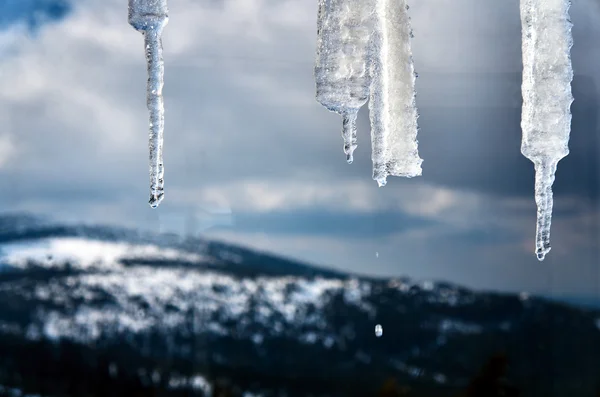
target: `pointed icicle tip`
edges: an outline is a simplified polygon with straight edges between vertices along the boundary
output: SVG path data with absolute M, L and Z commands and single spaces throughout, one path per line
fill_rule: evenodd
M 548 247 L 544 249 L 540 248 L 537 249 L 536 252 L 537 259 L 541 262 L 542 261 L 544 261 L 546 255 L 550 252 L 551 248 L 552 247 Z
M 157 208 L 160 204 L 164 198 L 164 192 L 161 192 L 157 194 L 153 194 L 151 193 L 149 201 L 149 206 L 150 204 L 151 208 Z
M 348 164 L 353 164 L 353 153 L 357 146 L 357 112 L 352 111 L 352 112 L 345 113 L 342 115 L 343 119 L 342 135 L 344 140 L 344 152 L 346 155 L 346 160 Z

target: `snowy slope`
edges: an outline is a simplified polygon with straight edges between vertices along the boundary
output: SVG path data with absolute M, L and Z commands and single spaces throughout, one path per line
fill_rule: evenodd
M 505 350 L 516 362 L 513 375 L 516 379 L 543 378 L 555 365 L 561 369 L 556 382 L 588 384 L 600 352 L 600 314 L 529 297 L 475 292 L 449 284 L 395 279 L 369 279 L 327 271 L 238 247 L 197 239 L 187 240 L 107 227 L 57 225 L 18 215 L 0 217 L 0 317 L 0 333 L 29 343 L 71 341 L 82 346 L 118 347 L 132 356 L 176 359 L 185 362 L 197 362 L 204 368 L 236 379 L 240 373 L 252 373 L 252 379 L 268 389 L 275 378 L 288 385 L 291 379 L 314 378 L 335 383 L 313 386 L 323 390 L 340 389 L 339 379 L 359 379 L 368 388 L 391 376 L 416 385 L 436 385 L 441 388 L 461 387 L 475 374 L 488 355 Z M 577 336 L 567 344 L 554 331 Z M 383 325 L 383 337 L 377 338 L 374 332 L 375 324 Z

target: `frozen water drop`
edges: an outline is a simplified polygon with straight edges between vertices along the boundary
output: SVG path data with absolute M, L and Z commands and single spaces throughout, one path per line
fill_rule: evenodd
M 376 337 L 381 337 L 383 334 L 383 327 L 379 324 L 378 323 L 375 327 L 375 333 Z

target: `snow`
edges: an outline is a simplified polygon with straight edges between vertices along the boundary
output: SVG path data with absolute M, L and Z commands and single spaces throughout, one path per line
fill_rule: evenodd
M 190 383 L 193 389 L 197 390 L 201 390 L 207 394 L 210 394 L 212 391 L 212 387 L 206 378 L 200 375 L 195 375 L 190 379 Z
M 406 0 L 377 0 L 375 13 L 377 22 L 373 42 L 373 62 L 371 66 L 372 80 L 369 105 L 371 124 L 373 179 L 377 181 L 380 187 L 386 184 L 388 175 L 396 176 L 413 177 L 421 175 L 421 160 L 418 155 L 417 138 L 418 127 L 417 122 L 418 115 L 415 100 L 415 74 L 410 41 L 412 33 Z
M 439 332 L 443 334 L 452 333 L 458 333 L 467 335 L 472 334 L 479 334 L 483 332 L 483 328 L 480 324 L 469 323 L 457 320 L 449 319 L 443 319 L 439 324 L 438 328 Z
M 242 320 L 250 310 L 251 303 L 260 295 L 259 306 L 255 313 L 256 321 L 264 326 L 269 333 L 280 333 L 273 326 L 273 318 L 282 318 L 294 327 L 309 326 L 320 331 L 326 323 L 319 312 L 307 314 L 308 306 L 320 308 L 328 302 L 328 292 L 343 290 L 345 281 L 319 279 L 311 281 L 295 278 L 261 278 L 240 283 L 236 278 L 210 272 L 193 272 L 183 269 L 160 269 L 141 266 L 127 271 L 73 276 L 77 280 L 70 285 L 69 291 L 57 289 L 45 294 L 51 302 L 53 296 L 69 294 L 74 297 L 84 295 L 85 291 L 103 290 L 112 295 L 117 305 L 94 307 L 92 301 L 79 304 L 75 313 L 62 313 L 50 310 L 40 312 L 38 318 L 43 324 L 43 333 L 50 338 L 55 339 L 62 336 L 79 340 L 97 339 L 99 330 L 112 329 L 137 333 L 154 326 L 173 330 L 185 322 L 184 313 L 191 309 L 199 313 L 205 313 L 215 320 L 207 325 L 207 330 L 222 335 L 228 334 L 228 330 L 219 324 L 232 319 L 242 325 Z M 144 301 L 148 308 L 142 316 L 137 299 Z M 224 284 L 229 287 L 225 290 L 215 291 L 213 285 L 217 284 Z M 175 306 L 178 310 L 175 314 L 168 314 L 167 306 Z M 307 335 L 307 341 L 314 342 L 313 336 Z M 297 287 L 298 291 L 285 293 Z M 261 343 L 255 338 L 255 343 Z
M 165 330 L 175 329 L 186 322 L 185 313 L 193 312 L 207 317 L 202 326 L 205 331 L 227 336 L 232 331 L 223 325 L 230 319 L 243 328 L 250 324 L 248 316 L 252 312 L 254 322 L 264 327 L 264 335 L 274 335 L 308 326 L 315 335 L 306 337 L 313 343 L 319 340 L 332 345 L 322 309 L 334 295 L 352 291 L 351 296 L 346 296 L 347 303 L 366 313 L 374 308 L 364 300 L 371 293 L 367 283 L 356 279 L 340 279 L 289 277 L 277 277 L 239 278 L 218 272 L 185 267 L 168 268 L 143 265 L 144 258 L 167 258 L 203 263 L 212 261 L 200 255 L 152 246 L 90 240 L 79 238 L 51 238 L 3 245 L 1 261 L 7 266 L 25 269 L 31 264 L 60 269 L 66 263 L 86 273 L 69 275 L 31 286 L 17 282 L 0 284 L 0 290 L 9 290 L 26 298 L 49 303 L 40 306 L 34 322 L 24 331 L 14 324 L 5 324 L 0 328 L 25 333 L 31 340 L 43 337 L 54 339 L 67 338 L 83 342 L 97 339 L 104 332 L 128 332 L 139 333 L 153 327 Z M 55 307 L 71 307 L 73 299 L 77 301 L 76 309 L 63 311 Z M 126 267 L 119 262 L 125 258 L 138 258 Z M 103 300 L 104 293 L 112 297 L 109 303 Z M 253 341 L 260 343 L 257 335 Z M 52 252 L 52 260 L 46 260 Z
M 534 163 L 536 175 L 535 180 L 535 199 L 537 207 L 536 255 L 541 262 L 550 250 L 550 231 L 553 202 L 552 186 L 558 162 L 569 153 L 568 145 L 570 132 L 571 116 L 570 108 L 573 98 L 571 91 L 571 83 L 573 76 L 570 54 L 570 50 L 573 42 L 571 30 L 572 26 L 569 16 L 570 0 L 521 0 L 520 5 L 522 28 L 523 76 L 522 88 L 523 102 L 521 126 L 522 134 L 521 153 Z
M 124 243 L 109 242 L 79 238 L 50 238 L 7 244 L 3 244 L 0 251 L 0 258 L 3 264 L 18 268 L 25 268 L 32 259 L 38 266 L 57 267 L 57 265 L 69 263 L 75 269 L 84 270 L 92 268 L 98 268 L 106 270 L 114 270 L 122 268 L 120 260 L 130 258 L 147 258 L 184 261 L 189 262 L 213 262 L 208 258 L 198 254 L 193 254 L 169 248 L 165 248 L 152 245 L 136 245 Z
M 147 94 L 147 105 L 150 115 L 149 134 L 150 168 L 150 197 L 149 204 L 156 209 L 164 197 L 163 135 L 164 131 L 164 106 L 162 92 L 164 80 L 164 63 L 162 53 L 162 31 L 168 20 L 167 0 L 129 0 L 129 23 L 137 30 L 144 34 L 144 39 L 148 73 Z
M 358 110 L 367 102 L 369 94 L 370 78 L 368 71 L 368 49 L 373 23 L 372 13 L 374 0 L 319 0 L 316 60 L 315 68 L 316 94 L 316 100 L 329 110 L 342 115 L 343 119 L 342 135 L 344 140 L 344 150 L 348 163 L 352 163 L 357 140 L 356 135 L 356 123 Z

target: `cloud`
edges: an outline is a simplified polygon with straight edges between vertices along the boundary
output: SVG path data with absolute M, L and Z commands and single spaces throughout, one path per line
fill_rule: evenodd
M 63 19 L 72 9 L 70 2 L 65 0 L 5 0 L 0 5 L 0 29 L 5 29 L 16 24 L 22 24 L 32 31 L 36 31 L 43 24 Z
M 566 263 L 588 275 L 586 281 L 564 270 L 556 270 L 566 280 L 564 288 L 590 290 L 588 269 L 597 250 L 591 218 L 597 214 L 598 180 L 598 99 L 600 51 L 595 43 L 600 31 L 600 10 L 594 2 L 582 0 L 573 4 L 575 95 L 571 154 L 560 163 L 555 188 L 554 250 L 543 265 L 537 264 L 532 252 L 534 232 L 533 165 L 520 154 L 520 31 L 517 1 L 442 0 L 415 2 L 410 9 L 416 37 L 414 43 L 421 131 L 419 137 L 424 176 L 412 179 L 393 178 L 380 190 L 371 178 L 369 123 L 366 108 L 359 113 L 359 145 L 353 165 L 346 165 L 342 151 L 341 119 L 318 105 L 314 99 L 313 67 L 317 3 L 297 0 L 170 1 L 170 21 L 164 31 L 166 129 L 165 134 L 165 200 L 156 212 L 147 207 L 148 190 L 146 84 L 142 36 L 127 25 L 125 2 L 121 0 L 88 0 L 74 3 L 72 11 L 58 24 L 45 24 L 37 36 L 0 35 L 0 43 L 18 40 L 17 51 L 3 54 L 0 87 L 0 183 L 3 208 L 47 212 L 60 219 L 123 224 L 154 229 L 182 230 L 188 213 L 203 213 L 203 228 L 215 223 L 207 234 L 340 268 L 383 274 L 409 273 L 418 277 L 444 278 L 472 285 L 499 288 L 547 289 L 553 286 L 539 278 L 548 263 Z M 229 211 L 227 216 L 215 215 L 219 211 Z

